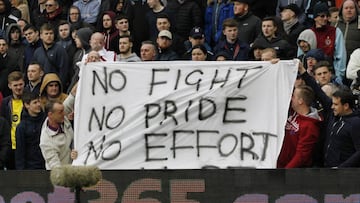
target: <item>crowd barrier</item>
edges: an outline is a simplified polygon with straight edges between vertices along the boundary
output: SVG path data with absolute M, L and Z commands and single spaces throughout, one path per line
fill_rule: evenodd
M 165 203 L 169 202 L 184 203 L 260 203 L 315 203 L 319 202 L 334 203 L 351 203 L 360 202 L 360 169 L 293 169 L 289 170 L 233 169 L 221 170 L 217 169 L 197 170 L 118 170 L 114 171 L 108 170 L 102 172 L 102 179 L 97 185 L 89 188 L 84 188 L 80 194 L 81 202 L 98 203 L 114 202 L 131 203 Z M 71 189 L 52 185 L 49 177 L 50 171 L 1 171 L 0 176 L 0 203 L 46 203 L 69 203 L 75 201 L 75 192 Z

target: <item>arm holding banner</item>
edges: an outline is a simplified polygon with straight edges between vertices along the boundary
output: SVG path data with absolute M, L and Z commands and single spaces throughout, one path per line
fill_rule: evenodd
M 69 114 L 73 112 L 74 111 L 75 95 L 76 95 L 77 83 L 76 83 L 72 89 L 70 93 L 64 101 L 64 103 L 63 101 L 64 106 L 65 110 L 64 108 L 66 114 Z
M 323 107 L 323 120 L 324 118 L 323 124 L 324 125 L 320 127 L 325 127 L 326 124 L 329 116 L 332 112 L 331 109 L 332 101 L 325 93 L 317 83 L 313 77 L 308 74 L 304 67 L 302 63 L 300 63 L 299 66 L 299 73 L 301 74 L 301 78 L 305 81 L 306 85 L 310 86 L 313 90 L 315 94 L 316 99 L 320 101 L 320 102 Z M 323 151 L 326 138 L 326 137 L 325 133 L 321 132 L 318 141 L 316 144 L 313 155 L 313 165 L 317 167 L 323 167 L 324 165 L 324 151 Z
M 317 99 L 319 100 L 323 107 L 326 114 L 330 112 L 331 110 L 332 101 L 331 100 L 325 93 L 321 88 L 316 82 L 314 78 L 308 74 L 302 63 L 299 63 L 299 72 L 301 76 L 301 78 L 305 81 L 306 85 L 310 86 L 313 90 Z
M 281 61 L 276 64 L 268 62 L 234 62 L 230 61 L 218 63 L 208 62 L 195 63 L 190 61 L 186 62 L 168 62 L 144 64 L 135 63 L 124 66 L 120 63 L 90 63 L 81 72 L 79 83 L 80 87 L 76 97 L 75 130 L 75 147 L 78 151 L 78 157 L 72 164 L 77 165 L 95 165 L 102 169 L 175 169 L 199 169 L 214 166 L 219 168 L 238 167 L 265 168 L 274 168 L 284 135 L 284 131 L 290 98 L 297 72 L 298 62 L 288 61 Z M 265 86 L 272 88 L 262 94 L 254 94 Z M 259 118 L 264 120 L 259 126 Z
M 67 115 L 72 114 L 73 116 L 74 110 L 74 106 L 76 93 L 77 87 L 77 82 L 72 88 L 70 93 L 63 103 L 64 105 L 64 109 Z M 74 160 L 77 158 L 78 154 L 77 150 L 73 149 L 72 148 L 70 155 L 71 159 Z

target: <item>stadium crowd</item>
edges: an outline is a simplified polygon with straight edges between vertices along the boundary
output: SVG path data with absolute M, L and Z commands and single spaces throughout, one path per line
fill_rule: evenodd
M 221 61 L 225 60 L 244 61 L 252 61 L 263 60 L 275 63 L 279 60 L 296 58 L 300 60 L 299 70 L 289 108 L 288 118 L 285 128 L 285 137 L 277 163 L 277 168 L 322 167 L 356 167 L 360 165 L 360 116 L 357 105 L 360 92 L 360 1 L 348 0 L 177 0 L 0 0 L 0 168 L 5 170 L 50 169 L 70 162 L 77 157 L 77 152 L 73 149 L 73 105 L 76 92 L 79 71 L 78 62 L 121 61 L 127 62 L 185 60 L 202 61 Z

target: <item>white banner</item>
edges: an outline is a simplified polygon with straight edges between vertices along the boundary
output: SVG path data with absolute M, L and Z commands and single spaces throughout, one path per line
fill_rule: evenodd
M 78 158 L 74 161 L 74 165 L 95 165 L 102 169 L 186 169 L 242 167 L 261 168 L 276 168 L 276 160 L 282 144 L 287 113 L 297 70 L 298 61 L 281 61 L 275 65 L 265 62 L 207 62 L 173 61 L 171 62 L 122 63 L 92 63 L 82 66 L 75 106 L 75 148 L 78 152 Z

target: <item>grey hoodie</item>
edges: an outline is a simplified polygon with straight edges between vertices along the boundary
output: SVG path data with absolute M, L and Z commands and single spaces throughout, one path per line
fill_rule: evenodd
M 300 42 L 300 41 L 304 41 L 310 44 L 310 49 L 314 49 L 317 48 L 317 42 L 315 33 L 310 29 L 305 29 L 307 30 L 302 31 L 299 36 L 297 40 L 298 47 Z M 299 47 L 298 50 L 298 56 L 304 54 L 302 50 Z

